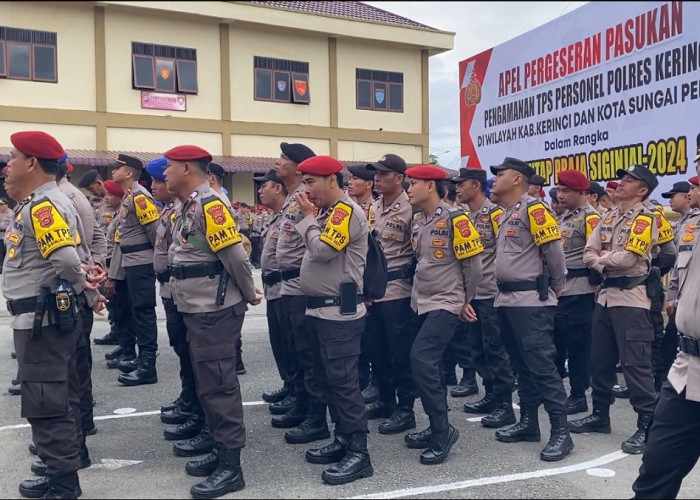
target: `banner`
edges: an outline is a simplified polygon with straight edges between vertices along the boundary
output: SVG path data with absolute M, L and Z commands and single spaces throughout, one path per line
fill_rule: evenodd
M 161 93 L 146 91 L 141 91 L 141 107 L 144 109 L 151 109 L 177 111 L 186 111 L 186 94 L 177 94 Z
M 460 102 L 461 166 L 486 169 L 501 162 L 507 156 L 525 160 L 551 185 L 555 185 L 559 171 L 576 168 L 590 179 L 601 183 L 616 178 L 616 170 L 635 164 L 647 165 L 658 178 L 659 184 L 652 197 L 670 189 L 673 183 L 695 175 L 694 160 L 700 145 L 700 2 L 591 2 L 555 20 L 518 37 L 459 63 Z

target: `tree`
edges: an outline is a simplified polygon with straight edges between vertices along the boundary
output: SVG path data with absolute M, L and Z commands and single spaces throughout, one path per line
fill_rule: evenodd
M 431 154 L 429 154 L 429 164 L 432 165 L 438 165 L 438 159 L 437 155 Z

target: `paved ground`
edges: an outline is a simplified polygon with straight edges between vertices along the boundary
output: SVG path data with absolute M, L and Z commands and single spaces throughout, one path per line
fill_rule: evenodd
M 640 464 L 640 456 L 628 456 L 620 451 L 620 443 L 634 431 L 635 419 L 628 401 L 621 401 L 612 408 L 613 433 L 608 435 L 575 435 L 575 451 L 563 462 L 551 464 L 540 461 L 538 455 L 545 442 L 508 444 L 495 441 L 492 430 L 485 429 L 460 410 L 464 400 L 449 397 L 450 421 L 459 429 L 461 436 L 447 462 L 437 466 L 423 466 L 418 463 L 419 451 L 405 448 L 402 435 L 386 436 L 377 433 L 377 421 L 371 421 L 369 443 L 375 473 L 373 477 L 338 487 L 325 486 L 319 478 L 324 466 L 307 464 L 302 457 L 307 445 L 287 445 L 283 439 L 284 430 L 270 427 L 270 414 L 260 398 L 261 391 L 279 386 L 267 336 L 264 304 L 249 310 L 243 329 L 243 357 L 248 373 L 241 377 L 248 440 L 242 459 L 247 487 L 242 491 L 226 498 L 331 498 L 354 497 L 377 498 L 413 497 L 428 498 L 628 498 Z M 189 498 L 189 487 L 198 480 L 183 473 L 185 460 L 172 454 L 172 443 L 163 439 L 158 409 L 162 403 L 174 399 L 179 393 L 176 357 L 168 345 L 163 310 L 158 308 L 160 352 L 157 364 L 160 381 L 154 385 L 131 388 L 121 386 L 116 380 L 118 372 L 106 368 L 103 356 L 112 346 L 93 346 L 94 365 L 93 374 L 98 433 L 87 438 L 94 466 L 79 473 L 85 498 Z M 0 468 L 3 472 L 0 484 L 0 498 L 18 498 L 17 485 L 21 479 L 32 476 L 28 466 L 34 458 L 26 451 L 31 432 L 19 412 L 20 398 L 1 391 L 0 403 Z M 16 363 L 10 358 L 12 339 L 8 315 L 2 302 L 0 309 L 0 360 L 0 382 L 6 384 L 16 375 Z M 700 470 L 696 469 L 686 480 L 679 496 L 683 498 L 697 498 L 700 494 Z M 93 337 L 102 337 L 108 330 L 107 320 L 100 318 L 95 323 Z M 540 419 L 544 439 L 548 438 L 548 421 L 542 409 Z M 427 419 L 417 403 L 418 428 L 427 426 Z M 123 417 L 114 411 L 130 407 L 136 411 Z

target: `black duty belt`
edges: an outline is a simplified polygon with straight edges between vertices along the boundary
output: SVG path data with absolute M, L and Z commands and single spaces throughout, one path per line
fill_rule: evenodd
M 148 242 L 139 244 L 131 245 L 126 245 L 120 244 L 120 249 L 122 254 L 126 254 L 138 252 L 140 251 L 152 249 L 152 245 Z
M 700 356 L 700 342 L 698 339 L 679 333 L 678 336 L 678 346 L 681 351 L 685 353 L 696 357 Z
M 281 271 L 271 271 L 273 272 L 262 274 L 262 280 L 263 284 L 270 286 L 278 283 L 283 280 Z
M 413 277 L 416 269 L 412 266 L 402 266 L 404 267 L 394 268 L 388 269 L 387 274 L 387 281 L 392 281 L 402 279 L 409 279 Z
M 336 296 L 337 297 L 307 297 L 306 303 L 306 307 L 310 309 L 333 306 L 340 306 L 340 297 Z M 361 304 L 364 300 L 364 296 L 360 294 L 356 298 L 356 304 Z
M 37 308 L 37 303 L 38 297 L 34 296 L 36 297 L 32 297 L 14 300 L 7 300 L 6 304 L 7 308 L 11 315 L 17 315 L 26 313 L 35 312 Z
M 295 268 L 297 269 L 293 269 L 282 271 L 280 272 L 282 281 L 285 281 L 293 279 L 300 277 L 300 268 Z
M 590 274 L 590 269 L 588 268 L 581 268 L 571 269 L 567 268 L 567 279 L 569 278 L 582 277 L 588 277 Z
M 171 275 L 170 272 L 167 270 L 163 272 L 157 272 L 155 273 L 157 281 L 161 283 L 168 283 Z
M 538 290 L 538 285 L 536 279 L 531 281 L 507 282 L 497 282 L 497 286 L 500 292 L 514 292 L 525 291 Z
M 606 278 L 603 282 L 601 286 L 603 288 L 610 288 L 631 289 L 636 287 L 645 283 L 647 276 L 635 277 L 628 277 L 624 276 L 622 277 L 614 277 Z
M 222 274 L 223 266 L 220 261 L 216 261 L 208 263 L 188 265 L 168 265 L 167 272 L 169 272 L 171 277 L 179 280 L 200 277 L 212 277 Z

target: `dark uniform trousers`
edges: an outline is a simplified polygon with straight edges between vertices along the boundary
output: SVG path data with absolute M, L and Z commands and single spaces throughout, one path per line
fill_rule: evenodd
M 590 386 L 589 364 L 591 344 L 591 325 L 592 317 L 595 306 L 595 293 L 559 297 L 554 320 L 554 342 L 557 352 L 556 365 L 561 377 L 563 374 L 564 364 L 568 356 L 568 370 L 572 396 L 584 396 L 586 389 Z
M 323 401 L 327 401 L 333 421 L 336 423 L 335 433 L 347 437 L 357 433 L 368 434 L 364 400 L 360 389 L 357 369 L 362 335 L 365 328 L 365 318 L 348 321 L 333 321 L 307 316 L 307 325 L 317 342 L 319 355 L 315 359 L 314 371 L 317 385 L 321 388 Z
M 297 357 L 298 369 L 295 386 L 295 392 L 301 405 L 308 404 L 309 414 L 325 415 L 327 402 L 315 371 L 318 365 L 319 353 L 319 347 L 317 337 L 310 329 L 308 319 L 305 314 L 306 306 L 306 295 L 288 295 L 282 296 L 284 313 L 290 326 L 288 330 L 293 336 L 294 345 Z
M 260 267 L 260 263 L 262 247 L 263 237 L 257 233 L 251 236 L 251 257 L 250 255 L 251 264 L 256 267 Z
M 442 366 L 444 354 L 454 335 L 459 319 L 457 315 L 444 310 L 435 310 L 415 317 L 417 335 L 412 347 L 410 357 L 413 379 L 424 410 L 430 420 L 430 425 L 433 432 L 440 432 L 446 430 L 449 424 L 447 410 L 447 390 L 442 372 Z
M 19 367 L 18 376 L 22 386 L 21 397 L 21 416 L 27 419 L 32 429 L 32 437 L 38 449 L 39 458 L 47 465 L 47 474 L 52 475 L 61 475 L 77 471 L 80 466 L 79 452 L 82 440 L 80 417 L 81 413 L 79 389 L 80 381 L 76 367 L 77 348 L 84 342 L 82 321 L 80 317 L 77 326 L 71 333 L 61 333 L 57 325 L 43 327 L 37 339 L 31 341 L 32 330 L 14 330 L 14 339 Z
M 245 427 L 243 421 L 243 412 L 241 392 L 236 370 L 236 357 L 235 340 L 240 337 L 246 309 L 245 303 L 241 302 L 233 306 L 219 311 L 202 313 L 182 313 L 183 319 L 187 329 L 187 335 L 198 396 L 204 412 L 206 422 L 215 441 L 229 449 L 239 449 L 245 447 Z
M 115 280 L 115 291 L 108 303 L 112 308 L 113 319 L 118 340 L 120 346 L 129 350 L 135 349 L 136 339 L 134 331 L 132 318 L 131 303 L 128 291 L 128 286 L 126 280 Z
M 376 302 L 369 307 L 363 338 L 371 363 L 380 395 L 380 400 L 387 402 L 395 403 L 398 395 L 399 406 L 412 409 L 416 398 L 416 392 L 411 371 L 410 358 L 411 348 L 416 336 L 414 313 L 410 306 L 410 297 L 388 301 Z
M 180 397 L 194 406 L 194 411 L 203 416 L 203 411 L 199 402 L 196 391 L 195 377 L 192 365 L 192 361 L 187 340 L 187 328 L 184 321 L 183 316 L 178 310 L 172 299 L 168 298 L 162 298 L 162 301 L 166 316 L 166 329 L 168 334 L 170 346 L 172 347 L 179 359 L 180 370 L 179 373 L 182 387 Z
M 544 306 L 540 307 L 497 307 L 502 338 L 512 366 L 518 375 L 518 394 L 521 407 L 536 408 L 543 402 L 547 412 L 551 414 L 566 414 L 566 391 L 555 364 L 556 350 L 553 341 L 555 306 Z
M 474 366 L 483 379 L 485 388 L 487 393 L 511 395 L 514 380 L 508 357 L 501 336 L 497 311 L 494 307 L 494 299 L 475 299 L 470 302 L 476 313 L 478 320 L 473 323 L 459 323 L 449 349 L 457 359 L 461 366 Z M 461 336 L 465 336 L 462 342 Z
M 295 351 L 294 340 L 289 327 L 288 321 L 285 317 L 283 299 L 280 297 L 266 302 L 267 317 L 269 336 L 271 347 L 277 368 L 281 379 L 286 387 L 294 388 L 298 370 L 297 363 L 297 356 Z
M 2 273 L 2 268 L 6 252 L 6 246 L 4 241 L 5 233 L 4 231 L 0 233 L 0 273 Z
M 93 429 L 95 425 L 93 418 L 93 391 L 91 373 L 93 364 L 90 337 L 94 321 L 94 315 L 91 307 L 86 304 L 81 310 L 83 334 L 84 342 L 81 342 L 77 350 L 76 357 L 76 368 L 80 381 L 79 391 L 80 397 L 80 417 L 82 433 L 85 434 L 85 431 Z
M 685 396 L 685 390 L 679 395 L 668 381 L 662 385 L 659 399 L 654 414 L 652 423 L 647 431 L 647 441 L 638 477 L 632 487 L 636 499 L 667 499 L 676 498 L 684 478 L 694 467 L 700 456 L 700 402 L 688 401 Z
M 650 311 L 654 332 L 654 339 L 652 345 L 652 360 L 653 374 L 655 385 L 655 389 L 658 393 L 662 384 L 666 379 L 669 369 L 675 358 L 675 348 L 677 344 L 677 329 L 672 338 L 668 339 L 664 328 L 663 309 L 666 301 L 663 294 L 659 297 L 652 298 L 651 310 Z M 672 356 L 669 360 L 669 354 L 670 346 L 673 346 Z M 671 322 L 671 318 L 669 318 L 669 325 Z M 675 327 L 675 321 L 673 326 Z
M 656 351 L 653 350 L 653 355 L 655 358 L 653 364 L 655 372 L 655 387 L 658 391 L 660 387 L 667 379 L 668 373 L 676 357 L 678 345 L 678 332 L 675 321 L 675 309 L 668 319 L 663 337 L 660 344 L 660 348 Z
M 152 263 L 125 267 L 127 288 L 130 300 L 132 315 L 132 323 L 140 351 L 157 351 L 157 329 L 155 308 L 156 304 L 156 297 L 155 274 Z
M 592 320 L 591 369 L 591 380 L 593 404 L 608 407 L 614 403 L 613 386 L 617 383 L 616 364 L 619 358 L 630 394 L 630 403 L 638 414 L 653 414 L 656 400 L 652 372 L 651 349 L 654 333 L 649 311 L 641 308 L 633 307 L 606 307 L 596 304 Z

